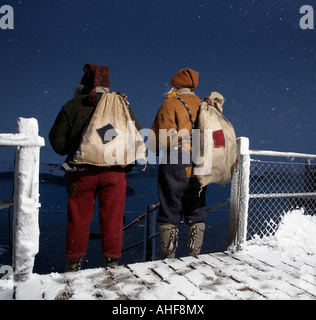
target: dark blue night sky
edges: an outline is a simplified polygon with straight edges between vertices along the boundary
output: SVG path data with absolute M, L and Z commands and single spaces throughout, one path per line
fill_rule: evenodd
M 40 134 L 45 138 L 47 146 L 41 150 L 41 161 L 46 162 L 62 162 L 64 158 L 55 155 L 49 144 L 48 133 L 60 109 L 73 95 L 73 89 L 83 76 L 82 67 L 87 63 L 109 65 L 111 74 L 111 90 L 125 93 L 144 128 L 149 128 L 163 100 L 172 76 L 180 69 L 188 67 L 200 72 L 200 84 L 196 92 L 202 99 L 213 91 L 220 91 L 225 97 L 224 114 L 234 125 L 238 136 L 250 137 L 251 148 L 267 150 L 302 152 L 316 154 L 316 30 L 301 30 L 299 23 L 302 16 L 299 11 L 302 5 L 316 5 L 316 1 L 282 0 L 278 1 L 208 0 L 195 1 L 101 0 L 56 0 L 52 1 L 26 0 L 16 1 L 2 0 L 0 6 L 6 4 L 14 8 L 14 30 L 0 30 L 0 88 L 1 106 L 0 129 L 1 133 L 15 132 L 17 117 L 35 117 L 39 120 Z M 5 159 L 6 155 L 2 151 L 0 159 Z

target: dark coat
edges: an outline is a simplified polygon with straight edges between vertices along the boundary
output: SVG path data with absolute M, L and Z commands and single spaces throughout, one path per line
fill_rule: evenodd
M 67 102 L 59 113 L 49 134 L 49 139 L 52 147 L 56 153 L 63 156 L 67 155 L 66 163 L 69 162 L 74 156 L 79 146 L 85 129 L 88 125 L 96 106 L 90 103 L 87 95 L 80 95 Z M 141 131 L 141 127 L 133 111 L 129 106 L 129 111 L 132 119 L 135 123 L 137 129 Z M 98 94 L 99 99 L 102 94 Z

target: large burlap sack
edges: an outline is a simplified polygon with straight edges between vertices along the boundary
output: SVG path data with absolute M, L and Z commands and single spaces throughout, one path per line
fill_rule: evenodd
M 200 146 L 200 150 L 195 151 L 193 150 L 194 163 L 193 174 L 199 181 L 202 187 L 206 186 L 209 184 L 214 183 L 223 186 L 231 181 L 233 167 L 236 161 L 237 157 L 236 137 L 234 127 L 223 115 L 223 109 L 224 99 L 222 95 L 216 92 L 213 92 L 208 100 L 204 101 L 201 106 L 197 124 L 197 127 L 200 131 L 200 139 L 192 144 Z
M 81 143 L 78 150 L 75 155 L 72 163 L 77 165 L 84 164 L 109 167 L 110 166 L 118 166 L 125 167 L 130 164 L 134 164 L 136 160 L 145 159 L 146 155 L 146 148 L 143 139 L 132 121 L 128 108 L 120 94 L 112 93 L 103 94 L 87 127 L 83 135 Z

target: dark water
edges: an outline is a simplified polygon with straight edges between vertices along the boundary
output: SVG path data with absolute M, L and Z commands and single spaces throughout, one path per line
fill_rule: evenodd
M 34 269 L 35 273 L 44 274 L 55 272 L 64 272 L 65 262 L 63 258 L 66 229 L 66 211 L 67 201 L 65 188 L 67 183 L 63 178 L 42 174 L 40 178 L 40 200 L 41 204 L 39 220 L 40 226 L 40 250 L 36 257 Z M 147 205 L 158 203 L 157 188 L 157 168 L 149 168 L 145 173 L 141 171 L 137 174 L 128 175 L 128 182 L 134 193 L 127 196 L 125 209 L 125 226 L 146 211 Z M 222 251 L 227 249 L 229 217 L 229 205 L 218 209 L 227 212 L 209 213 L 207 219 L 207 225 L 202 253 Z M 100 243 L 98 239 L 89 241 L 86 260 L 83 268 L 103 267 L 103 261 Z M 210 207 L 228 198 L 230 194 L 230 185 L 224 188 L 213 185 L 208 187 L 207 196 L 207 206 Z M 124 249 L 143 240 L 144 234 L 143 221 L 124 231 Z M 0 210 L 0 246 L 9 246 L 9 225 L 8 210 Z M 144 251 L 143 244 L 123 253 L 120 264 L 125 264 L 143 261 Z M 2 174 L 0 176 L 0 193 L 2 200 L 11 199 L 13 185 L 12 174 Z M 187 239 L 186 226 L 180 225 L 179 245 L 177 256 L 185 256 Z M 90 230 L 91 234 L 99 234 L 98 212 L 96 207 Z M 9 249 L 5 254 L 0 255 L 0 264 L 11 265 L 11 254 Z M 159 235 L 155 240 L 156 246 L 156 259 L 161 259 Z

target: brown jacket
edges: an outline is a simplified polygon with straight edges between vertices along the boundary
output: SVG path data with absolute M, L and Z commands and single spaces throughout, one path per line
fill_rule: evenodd
M 170 134 L 172 130 L 176 130 L 179 134 L 182 129 L 186 129 L 190 135 L 192 131 L 192 124 L 188 112 L 183 104 L 177 99 L 169 95 L 168 99 L 164 101 L 159 110 L 152 126 L 152 133 L 149 137 L 149 141 L 148 145 L 150 150 L 158 155 L 160 150 L 166 147 L 168 149 L 172 146 L 179 144 L 182 140 L 182 136 L 175 136 L 173 139 Z M 195 123 L 201 103 L 200 99 L 188 89 L 180 89 L 178 96 L 184 100 L 188 106 L 192 114 L 193 120 Z M 192 152 L 191 145 L 188 141 L 183 147 L 183 151 Z M 165 129 L 169 131 L 169 134 L 159 134 L 159 129 Z M 167 146 L 163 143 L 166 142 Z

